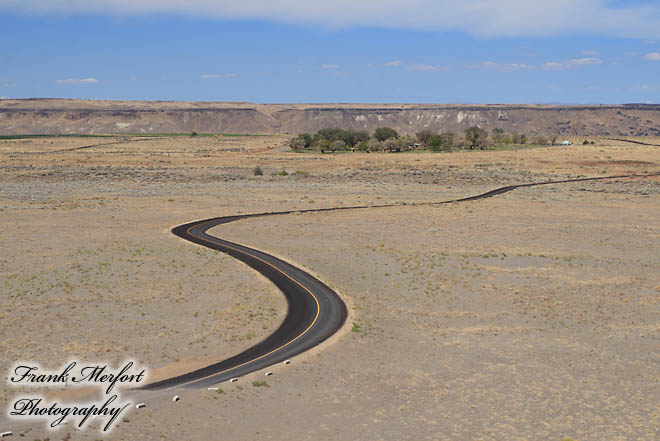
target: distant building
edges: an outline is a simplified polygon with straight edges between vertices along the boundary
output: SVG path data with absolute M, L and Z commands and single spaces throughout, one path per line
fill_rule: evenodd
M 565 140 L 560 144 L 564 146 L 569 146 L 573 144 L 570 141 L 566 140 Z

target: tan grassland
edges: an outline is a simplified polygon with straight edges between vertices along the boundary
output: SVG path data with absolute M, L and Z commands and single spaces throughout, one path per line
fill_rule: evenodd
M 341 337 L 274 370 L 270 378 L 259 371 L 233 384 L 221 384 L 222 393 L 197 390 L 178 392 L 182 400 L 173 403 L 169 395 L 147 401 L 147 408 L 126 413 L 110 435 L 100 435 L 97 422 L 82 432 L 69 425 L 51 432 L 42 423 L 19 427 L 6 419 L 4 410 L 23 389 L 0 385 L 0 431 L 13 430 L 15 439 L 48 440 L 508 440 L 658 440 L 660 433 L 660 178 L 654 177 L 563 184 L 521 189 L 492 199 L 440 206 L 408 205 L 470 196 L 502 185 L 578 177 L 660 172 L 659 148 L 594 138 L 595 145 L 445 153 L 295 154 L 284 147 L 288 136 L 116 138 L 48 138 L 0 141 L 0 370 L 6 380 L 15 361 L 29 361 L 55 370 L 70 359 L 116 364 L 130 358 L 147 367 L 154 380 L 223 359 L 261 340 L 280 324 L 287 306 L 277 289 L 257 273 L 226 256 L 180 240 L 170 233 L 170 227 L 195 219 L 239 213 L 371 204 L 400 203 L 401 207 L 304 214 L 246 220 L 214 228 L 212 234 L 276 254 L 307 269 L 350 299 L 352 317 Z M 660 144 L 659 138 L 643 138 L 645 142 Z M 252 174 L 258 165 L 265 175 Z

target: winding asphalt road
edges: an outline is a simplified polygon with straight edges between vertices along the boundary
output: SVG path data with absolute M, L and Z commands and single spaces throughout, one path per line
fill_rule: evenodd
M 302 353 L 326 340 L 342 327 L 347 317 L 347 307 L 336 293 L 322 282 L 303 270 L 264 252 L 206 234 L 209 229 L 218 225 L 249 218 L 302 213 L 392 207 L 402 204 L 379 205 L 297 210 L 219 217 L 197 221 L 175 227 L 171 232 L 182 238 L 209 248 L 221 251 L 243 262 L 269 279 L 283 292 L 288 304 L 288 312 L 279 328 L 264 340 L 242 352 L 225 360 L 191 372 L 143 386 L 140 390 L 161 390 L 179 387 L 194 388 L 212 385 L 259 370 Z M 660 173 L 639 175 L 625 175 L 572 179 L 505 186 L 474 196 L 439 202 L 412 203 L 406 205 L 439 205 L 478 200 L 502 194 L 519 188 L 564 183 L 624 178 L 656 176 Z

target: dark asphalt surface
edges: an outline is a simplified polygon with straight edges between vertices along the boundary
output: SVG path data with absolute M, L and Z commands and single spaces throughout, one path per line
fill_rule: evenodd
M 270 213 L 266 214 L 230 216 L 208 219 L 179 226 L 172 230 L 174 234 L 192 242 L 226 253 L 253 268 L 270 280 L 283 292 L 288 304 L 288 311 L 284 320 L 275 332 L 257 344 L 238 354 L 220 362 L 186 374 L 147 385 L 141 389 L 158 390 L 177 386 L 192 387 L 204 387 L 247 374 L 293 357 L 319 344 L 331 336 L 343 326 L 347 316 L 346 305 L 333 290 L 306 272 L 288 263 L 261 251 L 211 236 L 205 232 L 214 226 L 246 218 L 286 213 Z
M 140 390 L 160 390 L 177 387 L 195 388 L 209 386 L 262 369 L 295 356 L 325 341 L 342 327 L 347 317 L 346 305 L 334 291 L 308 273 L 282 260 L 258 250 L 224 240 L 207 234 L 207 230 L 218 225 L 249 218 L 291 214 L 400 206 L 401 204 L 343 207 L 334 208 L 297 210 L 219 217 L 197 221 L 175 227 L 171 232 L 184 239 L 226 253 L 258 271 L 271 281 L 283 292 L 288 304 L 287 315 L 277 330 L 261 342 L 236 355 L 215 364 L 181 375 L 143 386 Z M 407 205 L 437 205 L 471 201 L 492 197 L 520 188 L 544 185 L 623 178 L 658 176 L 657 174 L 625 175 L 572 179 L 505 186 L 477 195 L 459 199 L 437 202 L 412 203 Z

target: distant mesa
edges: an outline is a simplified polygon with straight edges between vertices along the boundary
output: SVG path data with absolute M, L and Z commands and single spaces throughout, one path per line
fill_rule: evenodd
M 351 104 L 258 104 L 243 102 L 107 101 L 54 99 L 5 99 L 0 102 L 0 135 L 78 133 L 186 133 L 194 131 L 201 133 L 226 133 L 267 134 L 315 132 L 323 128 L 336 127 L 372 131 L 379 127 L 392 127 L 402 134 L 412 134 L 425 129 L 460 132 L 475 124 L 489 131 L 498 128 L 530 134 L 554 134 L 570 136 L 660 136 L 660 105 L 638 104 L 578 106 L 530 105 Z

